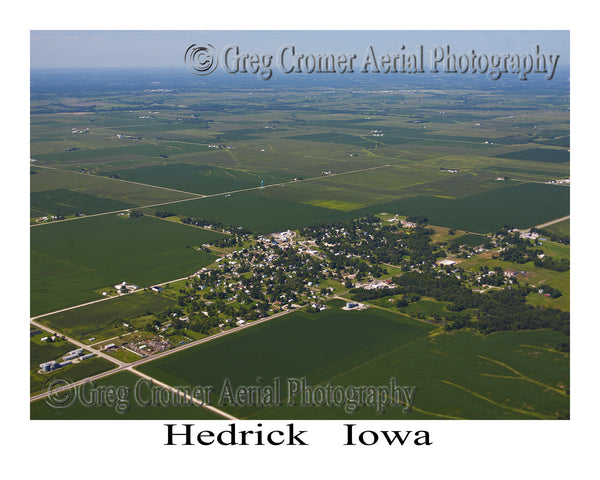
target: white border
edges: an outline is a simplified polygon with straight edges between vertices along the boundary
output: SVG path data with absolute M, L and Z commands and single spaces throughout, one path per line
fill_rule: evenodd
M 29 116 L 28 67 L 29 29 L 312 29 L 571 29 L 572 119 L 572 221 L 573 240 L 572 271 L 572 421 L 514 421 L 453 421 L 360 422 L 365 426 L 430 430 L 435 444 L 431 447 L 342 447 L 336 422 L 295 422 L 307 426 L 316 439 L 314 447 L 266 447 L 214 448 L 162 446 L 164 429 L 159 422 L 29 422 L 28 382 L 18 361 L 27 355 L 26 351 L 3 352 L 8 376 L 4 383 L 2 411 L 5 460 L 14 468 L 9 471 L 55 479 L 77 474 L 90 479 L 111 476 L 156 478 L 174 475 L 215 475 L 278 478 L 303 478 L 307 475 L 358 478 L 377 475 L 403 476 L 420 474 L 428 478 L 438 473 L 448 478 L 563 478 L 593 465 L 596 376 L 593 370 L 598 318 L 594 299 L 595 287 L 589 271 L 596 270 L 597 217 L 591 193 L 598 188 L 598 156 L 591 146 L 598 137 L 593 101 L 597 98 L 598 68 L 593 35 L 598 29 L 593 12 L 578 11 L 573 5 L 555 1 L 529 4 L 520 1 L 484 2 L 428 2 L 421 7 L 393 2 L 364 3 L 355 1 L 332 4 L 314 1 L 248 3 L 218 7 L 201 2 L 152 4 L 148 2 L 125 3 L 112 0 L 101 2 L 30 2 L 12 5 L 5 13 L 9 30 L 3 30 L 3 109 L 4 168 L 3 203 L 11 212 L 4 218 L 3 259 L 7 262 L 2 281 L 3 302 L 6 306 L 4 336 L 21 351 L 22 344 L 15 338 L 25 334 L 28 297 L 28 250 L 27 199 L 28 183 L 14 180 L 25 176 L 23 167 L 28 149 Z

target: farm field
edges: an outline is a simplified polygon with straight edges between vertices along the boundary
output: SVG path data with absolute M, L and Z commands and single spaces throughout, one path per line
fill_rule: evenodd
M 521 228 L 526 228 L 569 213 L 569 189 L 550 185 L 530 183 L 513 186 L 457 199 L 447 199 L 421 196 L 399 200 L 378 206 L 379 211 L 396 212 L 401 214 L 427 217 L 432 224 L 460 229 L 470 232 L 485 233 L 493 231 L 506 224 Z
M 214 255 L 198 251 L 194 248 L 211 239 L 224 238 L 224 235 L 144 216 L 135 218 L 120 217 L 115 214 L 55 223 L 31 228 L 31 314 L 35 315 L 101 298 L 101 291 L 124 281 L 144 287 L 189 275 L 214 261 Z
M 134 205 L 115 200 L 98 197 L 65 189 L 54 190 L 32 193 L 31 198 L 31 216 L 52 215 L 61 215 L 64 217 L 72 216 L 78 213 L 83 213 L 87 215 L 119 210 L 133 207 Z
M 221 222 L 226 225 L 238 225 L 259 233 L 266 233 L 280 231 L 290 228 L 297 228 L 310 222 L 325 222 L 350 217 L 346 213 L 337 210 L 283 200 L 275 201 L 256 192 L 231 193 L 231 196 L 218 196 L 169 205 L 168 209 L 179 215 Z M 270 187 L 270 189 L 288 187 Z
M 499 155 L 496 156 L 500 158 L 504 158 L 524 160 L 557 163 L 569 162 L 569 151 L 564 150 L 545 148 L 535 148 Z
M 553 418 L 568 413 L 568 355 L 553 350 L 553 346 L 565 340 L 567 336 L 554 332 L 507 332 L 483 337 L 466 332 L 432 335 L 432 326 L 375 308 L 357 312 L 344 312 L 336 308 L 315 314 L 297 312 L 253 328 L 142 366 L 140 370 L 171 385 L 216 385 L 218 391 L 227 377 L 233 385 L 254 385 L 258 376 L 267 383 L 277 376 L 282 379 L 307 377 L 309 385 L 386 385 L 394 375 L 402 385 L 416 385 L 418 389 L 413 410 L 407 415 L 391 408 L 381 416 L 372 409 L 361 408 L 356 415 L 347 414 L 340 408 L 317 408 L 285 405 L 279 408 L 219 407 L 236 416 L 255 419 L 278 418 L 372 418 L 430 418 Z M 245 358 L 254 358 L 252 363 L 239 362 Z
M 138 206 L 181 200 L 194 197 L 194 195 L 148 186 L 132 184 L 105 177 L 66 170 L 32 167 L 31 170 L 37 173 L 30 175 L 30 185 L 32 196 L 39 195 L 45 192 L 65 189 L 71 191 L 83 194 Z
M 570 234 L 570 220 L 564 220 L 564 221 L 545 227 L 545 229 L 558 235 L 567 236 L 571 235 Z
M 262 181 L 266 185 L 288 181 L 289 177 L 276 174 L 262 174 L 240 170 L 226 169 L 213 166 L 184 164 L 171 164 L 162 166 L 142 167 L 138 168 L 112 171 L 111 174 L 115 174 L 124 179 L 137 182 L 162 186 L 202 194 L 212 194 L 260 186 Z
M 127 323 L 135 328 L 141 328 L 143 325 L 136 325 L 135 318 L 145 316 L 160 311 L 174 304 L 174 300 L 161 294 L 149 292 L 142 292 L 122 296 L 75 309 L 57 313 L 39 319 L 40 322 L 71 337 L 87 343 L 89 338 L 93 337 L 96 343 L 109 338 L 126 333 L 127 329 L 122 324 Z

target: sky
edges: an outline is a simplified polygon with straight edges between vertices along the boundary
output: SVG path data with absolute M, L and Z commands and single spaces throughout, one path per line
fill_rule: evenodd
M 422 44 L 427 51 L 436 46 L 449 45 L 458 54 L 474 51 L 487 54 L 514 53 L 531 53 L 534 46 L 539 44 L 542 52 L 560 55 L 560 66 L 570 64 L 569 45 L 570 34 L 568 30 L 498 31 L 453 30 L 445 31 L 393 31 L 377 30 L 373 31 L 357 30 L 350 31 L 332 30 L 300 31 L 262 31 L 242 30 L 236 31 L 214 30 L 197 31 L 175 30 L 83 30 L 30 30 L 30 68 L 147 68 L 152 67 L 161 68 L 184 67 L 184 53 L 189 45 L 211 43 L 218 52 L 229 46 L 236 45 L 248 53 L 265 53 L 276 54 L 284 45 L 293 45 L 311 53 L 363 53 L 369 45 L 393 54 L 404 44 L 409 52 Z

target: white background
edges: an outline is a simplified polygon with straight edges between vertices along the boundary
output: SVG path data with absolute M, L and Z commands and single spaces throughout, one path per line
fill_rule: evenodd
M 22 2 L 3 7 L 1 116 L 2 122 L 2 267 L 3 341 L 2 421 L 3 471 L 28 477 L 55 478 L 162 478 L 169 476 L 197 478 L 217 475 L 222 478 L 361 478 L 365 477 L 480 478 L 580 478 L 576 472 L 587 465 L 593 478 L 597 419 L 598 382 L 596 349 L 598 330 L 598 284 L 594 285 L 598 263 L 597 192 L 599 186 L 597 142 L 598 138 L 598 55 L 596 15 L 576 8 L 576 2 L 537 2 L 530 4 L 521 1 L 483 2 L 422 2 L 423 8 L 398 2 L 341 2 L 335 5 L 318 1 L 286 2 L 229 2 L 218 8 L 214 2 L 79 2 Z M 165 447 L 165 429 L 160 422 L 108 422 L 30 421 L 28 376 L 29 232 L 28 222 L 29 120 L 29 29 L 305 29 L 571 29 L 572 127 L 572 272 L 571 421 L 460 421 L 360 422 L 361 427 L 373 429 L 429 430 L 434 443 L 431 447 L 404 446 L 344 447 L 342 422 L 295 422 L 299 428 L 310 430 L 310 447 Z M 225 427 L 227 423 L 205 422 L 207 428 Z

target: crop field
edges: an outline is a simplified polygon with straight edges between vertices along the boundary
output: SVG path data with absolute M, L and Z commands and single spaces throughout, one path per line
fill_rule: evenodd
M 61 215 L 65 217 L 73 215 L 80 212 L 88 215 L 129 208 L 134 206 L 134 205 L 119 201 L 99 197 L 65 189 L 54 190 L 32 193 L 31 198 L 31 216 L 52 215 Z
M 157 293 L 144 292 L 132 294 L 110 299 L 75 309 L 57 313 L 39 319 L 40 322 L 69 336 L 88 344 L 88 338 L 95 337 L 95 343 L 127 332 L 122 323 L 127 323 L 136 328 L 141 328 L 143 325 L 136 325 L 135 318 L 158 312 L 176 303 L 173 299 Z
M 456 199 L 421 196 L 399 200 L 378 206 L 379 211 L 415 216 L 420 215 L 427 217 L 432 224 L 456 228 L 471 232 L 484 233 L 493 231 L 506 224 L 521 228 L 529 227 L 569 213 L 569 189 L 558 186 L 529 183 L 504 188 Z
M 224 237 L 220 234 L 148 217 L 126 218 L 114 214 L 103 216 L 55 223 L 31 228 L 31 313 L 34 315 L 101 298 L 95 290 L 111 287 L 123 281 L 143 287 L 189 275 L 213 261 L 216 257 L 193 248 L 212 239 Z
M 544 229 L 559 235 L 568 236 L 570 235 L 570 220 L 564 220 L 564 221 L 545 227 Z
M 111 174 L 115 174 L 124 179 L 137 182 L 156 185 L 202 194 L 213 194 L 261 186 L 261 181 L 266 185 L 288 181 L 290 177 L 277 174 L 262 174 L 240 170 L 226 169 L 213 166 L 184 164 L 169 164 L 169 165 L 146 167 L 112 171 Z
M 504 158 L 543 162 L 560 163 L 568 162 L 570 158 L 569 152 L 566 150 L 562 150 L 546 148 L 536 148 L 498 155 L 496 157 Z
M 112 387 L 122 392 L 121 401 L 111 404 L 89 407 L 76 400 L 68 408 L 51 408 L 44 399 L 32 402 L 30 408 L 30 419 L 35 420 L 98 420 L 137 420 L 141 419 L 166 420 L 214 420 L 223 418 L 200 406 L 180 404 L 169 406 L 170 396 L 165 394 L 165 400 L 157 400 L 156 405 L 149 405 L 151 397 L 147 384 L 139 384 L 139 393 L 136 397 L 136 386 L 142 379 L 136 375 L 128 372 L 118 372 L 114 374 L 96 381 L 94 386 L 99 389 Z M 160 392 L 165 391 L 161 387 L 155 386 L 158 390 L 154 395 L 160 399 Z
M 84 161 L 90 163 L 95 163 L 118 159 L 135 160 L 150 157 L 157 157 L 162 154 L 167 154 L 167 149 L 162 149 L 156 145 L 148 144 L 146 145 L 132 145 L 84 150 L 67 151 L 53 154 L 40 154 L 35 156 L 36 160 L 42 164 L 59 164 L 72 163 Z
M 283 406 L 275 408 L 225 406 L 220 408 L 236 416 L 255 419 L 294 418 L 318 419 L 381 418 L 433 419 L 438 418 L 554 418 L 568 412 L 568 355 L 554 351 L 552 347 L 568 338 L 562 334 L 544 331 L 495 334 L 484 337 L 465 332 L 431 335 L 433 327 L 399 315 L 373 308 L 358 312 L 344 312 L 335 308 L 317 314 L 295 313 L 140 367 L 142 371 L 171 385 L 215 385 L 218 393 L 226 377 L 235 386 L 256 384 L 256 378 L 261 377 L 267 385 L 277 377 L 281 378 Z M 309 385 L 386 385 L 395 376 L 401 385 L 415 385 L 418 389 L 413 409 L 407 416 L 398 408 L 388 408 L 382 416 L 372 408 L 362 408 L 354 415 L 345 413 L 340 407 L 323 408 L 287 405 L 286 379 L 306 377 Z
M 230 197 L 218 196 L 169 205 L 169 210 L 181 215 L 236 225 L 261 233 L 280 231 L 290 228 L 297 228 L 308 223 L 332 221 L 341 218 L 348 218 L 349 215 L 337 210 L 282 200 L 274 200 L 263 196 L 255 192 L 232 193 Z M 274 188 L 288 188 L 286 187 L 270 187 Z
M 32 196 L 38 195 L 43 192 L 65 189 L 83 194 L 138 206 L 181 200 L 194 197 L 193 195 L 149 186 L 133 184 L 102 176 L 82 174 L 78 172 L 46 168 L 31 167 L 35 174 L 30 175 L 30 187 Z
M 336 143 L 352 145 L 363 147 L 375 146 L 375 142 L 371 140 L 353 135 L 329 132 L 330 133 L 307 134 L 305 135 L 286 137 L 291 139 L 309 141 L 329 143 Z

